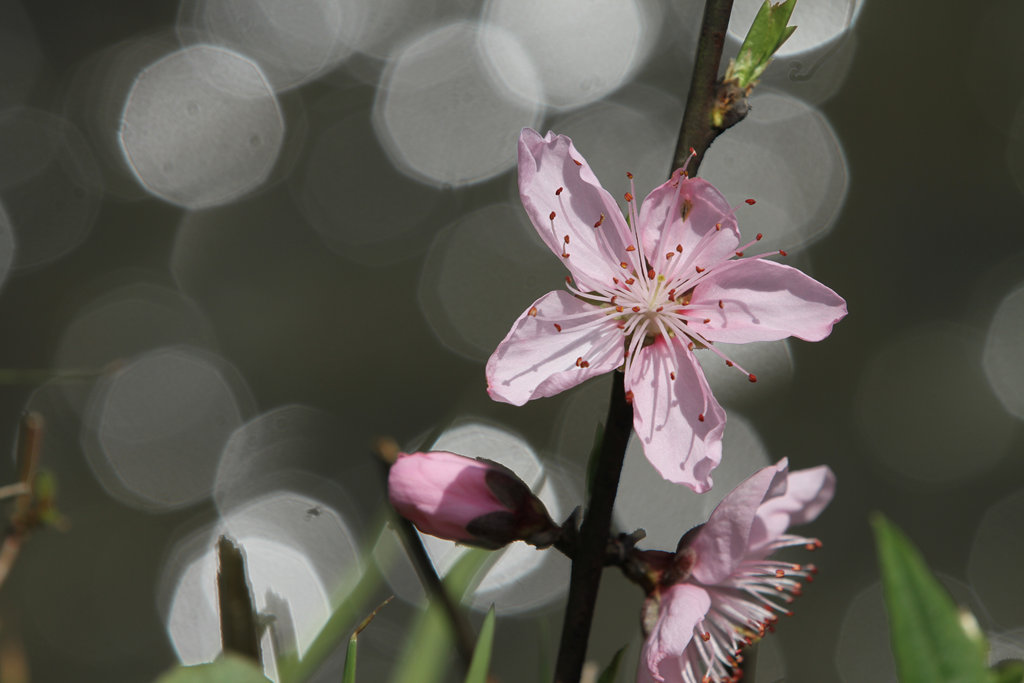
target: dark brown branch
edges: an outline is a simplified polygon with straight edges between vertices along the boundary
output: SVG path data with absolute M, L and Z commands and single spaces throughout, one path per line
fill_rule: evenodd
M 579 542 L 573 559 L 568 597 L 555 676 L 556 683 L 578 683 L 581 674 L 602 573 L 606 560 L 613 508 L 624 456 L 632 428 L 632 408 L 626 400 L 622 374 L 616 373 L 613 379 L 613 389 L 602 443 L 592 466 L 594 474 L 590 490 L 590 498 L 580 531 Z
M 730 121 L 721 127 L 715 126 L 712 119 L 719 98 L 728 96 L 719 83 L 719 72 L 722 52 L 730 18 L 733 0 L 706 0 L 692 78 L 671 171 L 683 166 L 693 149 L 697 156 L 689 163 L 688 172 L 691 177 L 696 176 L 706 151 L 719 133 L 740 120 Z

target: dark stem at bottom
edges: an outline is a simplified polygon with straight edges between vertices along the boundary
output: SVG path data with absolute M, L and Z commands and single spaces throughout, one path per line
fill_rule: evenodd
M 570 586 L 555 673 L 555 683 L 577 683 L 582 672 L 596 601 L 605 560 L 614 503 L 618 487 L 622 464 L 632 427 L 632 408 L 626 400 L 622 373 L 615 373 L 610 404 L 603 437 L 599 451 L 595 454 L 588 506 L 580 530 L 580 538 L 572 564 Z

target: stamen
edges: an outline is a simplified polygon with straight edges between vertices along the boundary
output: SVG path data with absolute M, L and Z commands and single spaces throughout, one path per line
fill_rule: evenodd
M 558 332 L 560 332 L 562 331 L 562 327 L 558 323 L 554 323 L 554 326 Z
M 532 306 L 528 311 L 528 315 L 532 317 L 536 317 L 538 313 L 538 310 L 536 306 Z
M 597 228 L 601 226 L 604 220 L 605 216 L 603 213 L 601 213 L 599 219 L 595 222 L 593 228 Z
M 749 198 L 744 200 L 746 204 L 751 205 L 752 205 L 756 204 L 756 200 L 751 198 Z
M 555 192 L 556 197 L 557 196 L 561 194 L 564 188 L 562 187 L 558 187 Z

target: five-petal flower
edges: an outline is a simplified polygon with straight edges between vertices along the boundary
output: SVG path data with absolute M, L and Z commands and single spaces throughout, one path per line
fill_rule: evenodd
M 846 313 L 846 303 L 835 292 L 796 269 L 763 259 L 764 254 L 744 257 L 744 251 L 758 240 L 742 247 L 733 209 L 709 182 L 678 172 L 648 195 L 639 211 L 632 193 L 627 193 L 628 221 L 567 136 L 524 129 L 519 140 L 519 185 L 522 202 L 541 238 L 569 268 L 568 289 L 546 293 L 522 314 L 486 364 L 490 397 L 519 406 L 534 398 L 549 396 L 624 365 L 626 395 L 634 407 L 634 428 L 644 444 L 645 455 L 664 478 L 703 493 L 711 487 L 711 472 L 720 462 L 725 413 L 712 394 L 693 350 L 705 348 L 735 366 L 714 344 L 776 340 L 791 336 L 811 341 L 822 340 Z

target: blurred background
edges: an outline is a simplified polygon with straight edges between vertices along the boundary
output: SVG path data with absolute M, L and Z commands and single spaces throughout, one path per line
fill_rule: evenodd
M 641 196 L 668 177 L 702 9 L 695 0 L 0 0 L 0 441 L 13 450 L 20 413 L 39 410 L 46 420 L 42 466 L 54 472 L 68 529 L 33 535 L 0 592 L 0 651 L 24 653 L 31 681 L 147 681 L 175 662 L 207 662 L 220 650 L 214 594 L 214 539 L 226 531 L 244 545 L 258 608 L 293 624 L 299 648 L 307 647 L 348 584 L 379 563 L 386 578 L 377 593 L 398 596 L 360 637 L 360 679 L 385 681 L 423 596 L 392 532 L 378 526 L 384 492 L 367 444 L 387 433 L 409 448 L 440 432 L 439 447 L 512 465 L 561 519 L 580 503 L 586 456 L 610 395 L 608 377 L 518 409 L 488 400 L 483 363 L 524 308 L 563 281 L 562 265 L 541 244 L 519 205 L 514 169 L 517 133 L 524 125 L 570 135 L 613 196 L 626 192 L 631 170 Z M 960 603 L 970 607 L 993 642 L 993 659 L 1024 655 L 1024 208 L 1024 4 L 993 0 L 953 13 L 924 0 L 799 0 L 792 22 L 799 27 L 755 92 L 751 116 L 714 143 L 700 172 L 737 204 L 744 234 L 764 233 L 767 245 L 847 298 L 850 314 L 823 343 L 784 342 L 729 349 L 758 384 L 706 358 L 710 384 L 728 411 L 724 459 L 705 497 L 661 481 L 634 443 L 628 454 L 616 515 L 622 529 L 647 528 L 646 547 L 670 549 L 729 489 L 760 466 L 787 456 L 793 469 L 828 463 L 839 475 L 837 499 L 817 523 L 801 531 L 825 542 L 811 559 L 822 570 L 780 629 L 761 644 L 756 681 L 887 683 L 895 680 L 867 515 L 881 509 L 910 535 Z M 498 605 L 496 674 L 503 681 L 537 681 L 555 653 L 568 572 L 566 559 L 519 545 L 503 551 L 469 600 L 475 611 Z M 631 680 L 639 646 L 640 590 L 611 570 L 605 575 L 591 650 L 598 662 L 630 643 L 621 681 Z M 758 4 L 737 0 L 726 55 L 734 55 Z M 462 549 L 429 540 L 430 554 L 444 571 Z M 16 479 L 13 457 L 0 468 L 0 484 Z M 333 658 L 320 680 L 339 680 L 340 659 Z

